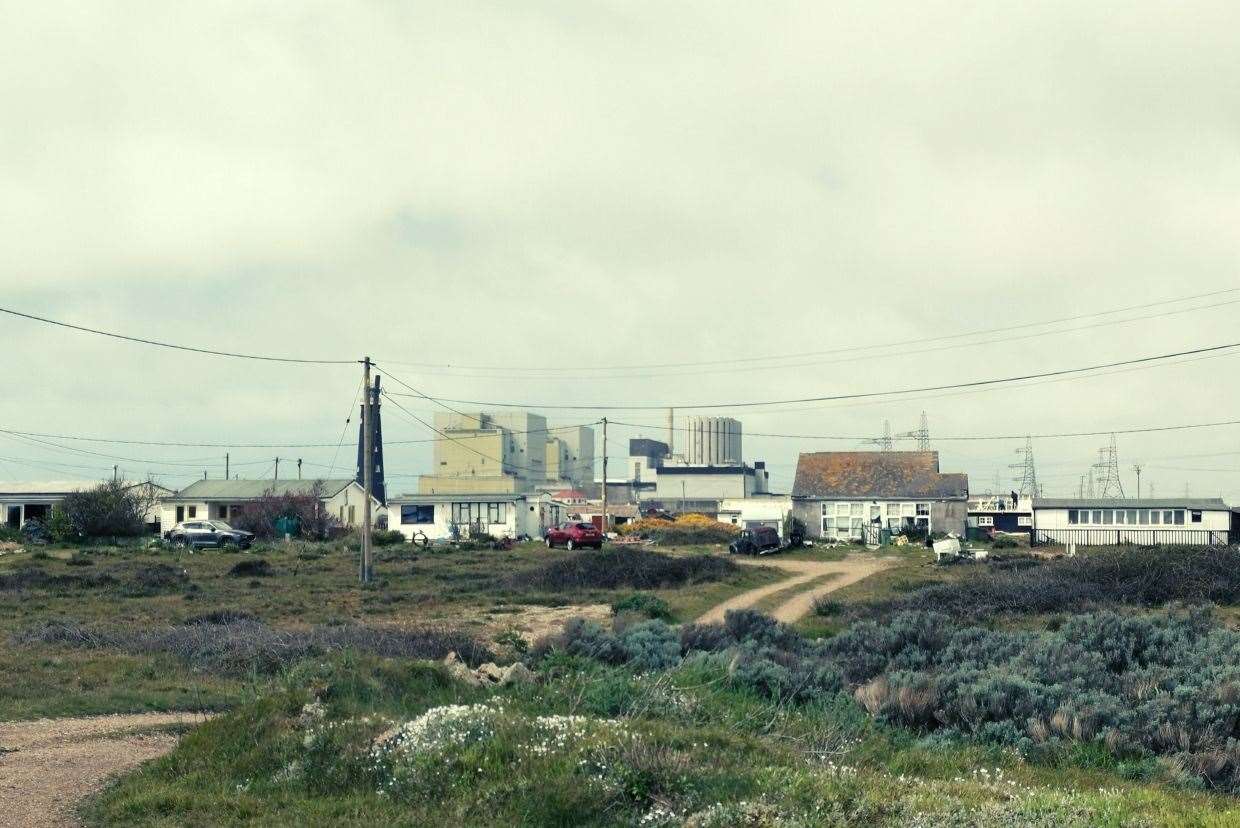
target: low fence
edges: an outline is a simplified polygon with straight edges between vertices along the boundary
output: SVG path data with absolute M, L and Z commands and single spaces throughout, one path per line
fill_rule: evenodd
M 1036 545 L 1051 544 L 1075 544 L 1079 546 L 1109 546 L 1129 544 L 1144 546 L 1169 545 L 1227 545 L 1230 541 L 1230 532 L 1226 530 L 1217 530 L 1182 528 L 1142 529 L 1116 528 L 1069 528 L 1065 529 L 1038 529 L 1034 531 L 1033 541 Z

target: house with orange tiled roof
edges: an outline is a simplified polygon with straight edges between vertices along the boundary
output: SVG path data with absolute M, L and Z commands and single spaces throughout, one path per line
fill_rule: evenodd
M 964 536 L 967 515 L 968 479 L 965 473 L 941 473 L 937 451 L 850 451 L 803 453 L 799 456 L 792 494 L 794 514 L 804 522 L 811 537 L 878 543 L 886 534 L 941 532 Z

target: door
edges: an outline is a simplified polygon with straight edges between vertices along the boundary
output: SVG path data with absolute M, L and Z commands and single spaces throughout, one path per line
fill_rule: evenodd
M 185 506 L 177 506 L 175 519 L 177 524 L 181 524 L 184 520 Z
M 21 505 L 10 505 L 7 509 L 7 524 L 10 529 L 16 530 L 20 528 L 21 518 Z

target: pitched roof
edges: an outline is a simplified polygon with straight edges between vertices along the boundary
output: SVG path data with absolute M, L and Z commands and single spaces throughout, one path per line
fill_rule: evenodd
M 1175 508 L 1210 511 L 1229 511 L 1228 505 L 1220 498 L 1158 498 L 1034 498 L 1033 509 L 1060 508 L 1154 508 L 1171 509 Z
M 286 495 L 303 496 L 311 494 L 316 484 L 320 484 L 323 497 L 333 497 L 355 480 L 350 479 L 302 480 L 240 480 L 206 479 L 197 481 L 178 492 L 175 499 L 251 499 L 261 497 L 269 492 L 282 496 Z
M 870 498 L 926 498 L 931 499 L 966 498 L 968 493 L 968 475 L 961 473 L 939 473 L 938 452 L 861 451 L 857 452 L 820 452 L 800 454 L 792 493 L 794 497 L 865 499 Z

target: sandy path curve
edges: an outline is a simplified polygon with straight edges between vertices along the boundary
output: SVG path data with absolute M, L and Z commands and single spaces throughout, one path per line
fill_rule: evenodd
M 102 787 L 109 778 L 166 753 L 176 745 L 177 736 L 166 733 L 145 733 L 141 731 L 168 725 L 202 723 L 204 716 L 194 713 L 148 713 L 8 722 L 0 722 L 0 825 L 27 826 L 41 828 L 79 825 L 74 811 L 79 802 Z
M 715 606 L 697 619 L 697 623 L 721 623 L 728 610 L 751 608 L 770 596 L 830 575 L 838 575 L 825 584 L 798 592 L 768 614 L 782 623 L 793 623 L 812 612 L 814 600 L 821 596 L 856 583 L 886 568 L 890 564 L 881 559 L 865 555 L 851 555 L 844 560 L 826 562 L 772 558 L 757 559 L 737 559 L 742 565 L 769 566 L 790 572 L 790 577 L 773 584 L 747 591 Z

